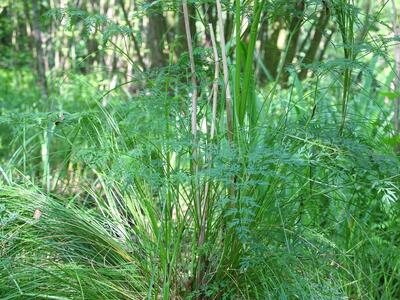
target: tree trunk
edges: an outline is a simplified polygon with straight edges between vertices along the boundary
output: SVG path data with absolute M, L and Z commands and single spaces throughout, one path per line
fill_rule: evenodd
M 264 52 L 263 57 L 263 62 L 272 80 L 276 79 L 277 75 L 278 68 L 281 57 L 281 51 L 278 47 L 278 39 L 280 32 L 282 28 L 282 24 L 279 22 L 274 22 L 271 27 L 271 34 L 265 34 L 265 39 L 263 48 Z M 268 76 L 264 76 L 260 78 L 264 81 Z M 269 26 L 266 23 L 264 27 Z M 267 31 L 267 28 L 264 28 L 264 31 Z
M 329 19 L 330 15 L 329 9 L 325 1 L 323 3 L 324 7 L 322 11 L 316 26 L 314 34 L 311 40 L 311 43 L 307 52 L 302 63 L 306 65 L 305 67 L 304 65 L 299 75 L 299 79 L 302 80 L 306 78 L 308 72 L 307 65 L 312 63 L 315 59 L 323 34 L 328 24 Z
M 365 15 L 364 22 L 362 29 L 359 32 L 356 39 L 358 42 L 362 42 L 368 33 L 371 26 L 370 19 L 371 1 L 372 0 L 368 0 L 365 2 L 364 9 L 365 10 L 364 15 Z
M 175 49 L 175 53 L 178 58 L 182 55 L 181 54 L 188 51 L 188 48 L 185 37 L 186 35 L 183 12 L 179 11 L 178 15 L 177 36 L 178 41 L 177 46 Z M 196 42 L 196 30 L 195 21 L 191 19 L 190 26 L 190 30 L 192 34 L 193 39 L 192 40 L 195 46 Z M 188 4 L 188 11 L 189 17 L 190 19 L 194 18 L 196 13 L 195 8 L 192 4 Z
M 31 0 L 33 16 L 32 21 L 33 39 L 34 45 L 36 52 L 36 66 L 42 94 L 42 97 L 46 99 L 48 98 L 48 86 L 46 78 L 45 61 L 42 45 L 42 35 L 40 27 L 40 13 L 37 0 Z M 25 5 L 29 5 L 28 4 L 24 2 Z
M 304 0 L 297 0 L 295 11 L 290 23 L 288 31 L 289 32 L 287 42 L 288 46 L 286 56 L 283 65 L 284 68 L 287 68 L 292 63 L 295 56 L 299 37 L 300 33 L 300 29 L 303 19 L 303 15 L 305 7 Z M 285 86 L 289 77 L 289 71 L 284 70 L 281 77 L 281 82 L 283 86 Z
M 203 4 L 204 17 L 205 16 L 206 17 L 206 21 L 205 24 L 211 24 L 213 29 L 214 27 L 215 29 L 217 20 L 216 18 L 216 14 L 214 5 L 207 4 Z M 211 32 L 208 30 L 206 25 L 205 35 L 206 41 L 206 45 L 207 47 L 211 47 L 212 42 L 211 39 Z M 191 24 L 192 25 L 193 21 Z
M 151 68 L 156 67 L 160 67 L 165 65 L 167 61 L 167 57 L 164 52 L 164 40 L 167 27 L 166 19 L 163 14 L 162 4 L 156 4 L 151 7 L 151 11 L 148 15 L 147 36 L 147 47 L 149 51 L 149 64 Z M 147 0 L 148 4 L 155 2 L 154 0 Z
M 141 66 L 144 71 L 146 68 L 146 66 L 143 60 L 140 49 L 139 45 L 136 38 L 134 34 L 132 25 L 129 19 L 128 13 L 126 9 L 124 4 L 124 0 L 119 0 L 119 4 L 122 10 L 125 21 L 130 29 L 130 36 L 132 40 L 134 48 L 135 49 L 139 65 Z

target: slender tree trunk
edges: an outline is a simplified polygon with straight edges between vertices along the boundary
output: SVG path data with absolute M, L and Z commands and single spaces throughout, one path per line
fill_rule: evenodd
M 13 24 L 12 37 L 11 42 L 12 40 L 12 44 L 15 50 L 18 52 L 22 49 L 21 48 L 19 44 L 19 35 L 18 12 L 14 9 L 10 11 L 10 12 Z
M 225 41 L 229 41 L 231 38 L 233 30 L 234 22 L 234 16 L 228 12 L 226 14 L 226 18 L 224 32 Z
M 125 21 L 127 25 L 130 29 L 130 36 L 132 40 L 136 53 L 138 61 L 143 70 L 147 69 L 141 54 L 140 48 L 136 38 L 134 34 L 132 25 L 129 19 L 127 10 L 126 9 L 124 4 L 124 0 L 119 0 L 119 4 L 122 10 Z
M 45 69 L 45 60 L 42 45 L 42 35 L 40 27 L 40 14 L 37 0 L 31 0 L 33 16 L 32 21 L 33 36 L 34 44 L 36 52 L 36 66 L 42 93 L 42 97 L 46 99 L 48 98 L 48 86 L 46 78 Z
M 264 26 L 263 31 L 266 31 L 265 36 L 265 40 L 262 45 L 263 51 L 263 62 L 272 80 L 276 79 L 279 64 L 281 57 L 281 51 L 278 47 L 278 39 L 282 26 L 281 22 L 276 22 L 271 25 L 266 23 Z M 267 76 L 262 76 L 260 80 L 265 81 L 267 78 Z M 268 31 L 271 31 L 270 35 Z
M 110 73 L 109 77 L 114 78 L 115 72 L 114 74 L 114 69 L 116 65 L 115 61 L 116 57 L 116 53 L 117 49 L 116 50 L 115 45 L 112 53 L 109 52 L 105 53 L 105 64 L 106 68 Z M 115 5 L 115 0 L 109 0 L 105 3 L 107 4 L 105 8 L 105 16 L 106 14 L 108 20 L 114 21 L 116 20 L 113 20 Z M 110 42 L 116 43 L 116 37 L 110 37 Z
M 179 12 L 178 15 L 177 34 L 177 38 L 178 42 L 175 51 L 176 56 L 179 58 L 182 54 L 183 53 L 188 51 L 188 47 L 185 38 L 185 34 L 186 36 L 184 17 L 182 12 Z M 196 34 L 196 30 L 195 21 L 191 19 L 190 25 L 190 30 L 192 34 L 193 39 L 193 44 L 196 45 L 196 39 L 195 41 Z M 195 18 L 196 13 L 194 5 L 188 4 L 188 9 L 189 19 Z
M 300 33 L 300 28 L 303 21 L 303 15 L 305 7 L 305 3 L 304 0 L 297 0 L 294 14 L 291 20 L 290 25 L 288 31 L 289 32 L 287 41 L 288 45 L 287 52 L 284 60 L 283 67 L 286 68 L 292 63 L 295 56 L 299 37 Z M 281 77 L 281 83 L 285 86 L 289 77 L 289 73 L 285 69 Z
M 323 3 L 324 6 L 322 10 L 318 21 L 316 25 L 314 34 L 311 40 L 311 43 L 307 51 L 303 61 L 304 64 L 310 64 L 314 61 L 324 32 L 328 24 L 330 16 L 330 12 L 328 7 L 325 1 Z M 304 66 L 301 71 L 299 75 L 299 79 L 302 80 L 306 78 L 308 71 L 307 66 Z
M 231 144 L 233 141 L 233 120 L 232 103 L 232 99 L 230 87 L 229 76 L 227 57 L 226 44 L 224 34 L 224 26 L 222 14 L 222 8 L 220 0 L 216 0 L 217 9 L 218 23 L 218 27 L 220 35 L 220 42 L 223 71 L 224 80 L 226 105 L 227 133 L 228 140 Z
M 215 28 L 216 26 L 217 19 L 216 14 L 215 6 L 210 4 L 203 4 L 204 10 L 204 14 L 207 18 L 207 22 L 204 22 L 212 25 L 212 28 Z M 206 38 L 206 42 L 207 46 L 211 46 L 212 44 L 210 28 L 209 30 L 205 30 Z
M 315 31 L 316 23 L 317 22 L 313 22 L 313 24 L 312 24 L 307 32 L 306 36 L 304 37 L 302 42 L 299 47 L 298 52 L 298 53 L 305 52 L 305 47 L 310 41 L 311 34 Z
M 325 39 L 323 43 L 322 48 L 318 56 L 317 62 L 318 61 L 322 61 L 326 52 L 327 49 L 332 39 L 333 35 L 334 34 L 336 30 L 335 26 L 332 26 L 329 30 L 331 31 Z
M 149 55 L 149 64 L 151 68 L 156 67 L 160 67 L 166 65 L 167 57 L 164 52 L 164 40 L 166 32 L 167 24 L 166 19 L 163 14 L 162 4 L 154 4 L 151 9 L 151 11 L 148 15 L 147 38 L 147 47 L 150 52 Z M 156 1 L 153 0 L 146 0 L 150 4 Z
M 370 20 L 371 1 L 372 0 L 368 0 L 365 2 L 364 9 L 364 14 L 365 16 L 364 23 L 361 30 L 360 30 L 358 35 L 357 36 L 356 40 L 359 42 L 363 41 L 366 36 L 367 35 L 371 25 Z

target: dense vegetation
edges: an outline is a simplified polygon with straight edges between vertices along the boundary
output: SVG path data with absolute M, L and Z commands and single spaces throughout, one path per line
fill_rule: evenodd
M 124 0 L 0 0 L 0 299 L 400 299 L 400 163 L 399 112 L 400 90 L 400 25 L 397 1 L 345 0 L 191 0 L 186 1 Z

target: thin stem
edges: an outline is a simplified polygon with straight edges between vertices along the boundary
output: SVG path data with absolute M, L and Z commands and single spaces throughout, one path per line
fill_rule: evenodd
M 211 140 L 213 140 L 215 134 L 216 122 L 216 116 L 218 97 L 218 92 L 219 70 L 219 62 L 220 64 L 219 57 L 213 28 L 211 22 L 209 25 L 211 41 L 213 50 L 214 58 L 215 71 L 214 72 L 213 93 L 212 114 L 211 126 L 210 135 Z
M 192 138 L 195 143 L 197 139 L 197 88 L 196 73 L 193 53 L 192 40 L 190 29 L 187 2 L 186 0 L 183 1 L 183 7 L 184 19 L 187 41 L 188 49 L 190 61 L 191 74 L 192 88 L 192 111 L 191 120 Z
M 216 3 L 217 6 L 218 22 L 220 34 L 220 44 L 222 55 L 224 81 L 226 92 L 226 105 L 227 127 L 227 131 L 228 139 L 231 143 L 233 139 L 233 128 L 232 111 L 232 107 L 231 103 L 232 101 L 229 81 L 229 77 L 227 61 L 226 50 L 226 46 L 224 34 L 224 27 L 222 15 L 222 10 L 220 0 L 217 0 Z
M 396 92 L 400 85 L 400 43 L 396 43 L 394 49 L 395 63 L 396 67 L 395 69 L 396 71 L 394 83 L 394 91 Z M 397 135 L 400 133 L 399 116 L 400 101 L 400 97 L 397 96 L 395 100 L 394 101 L 394 117 L 393 121 L 394 125 L 395 135 Z M 397 10 L 395 0 L 392 0 L 393 18 L 393 29 L 395 36 L 400 36 L 400 27 L 397 21 L 398 16 L 397 15 Z
M 241 40 L 240 35 L 241 37 L 241 16 L 240 12 L 241 8 L 241 2 L 240 0 L 236 0 L 235 7 L 235 35 L 236 43 L 235 72 L 234 92 L 235 102 L 235 112 L 236 112 L 235 116 L 237 117 L 238 106 L 240 106 L 241 98 L 241 93 L 240 89 L 241 83 L 241 60 L 242 56 L 240 54 Z
M 215 132 L 217 102 L 218 98 L 218 90 L 219 68 L 219 59 L 218 52 L 215 39 L 214 31 L 211 22 L 209 25 L 210 32 L 210 36 L 214 55 L 215 67 L 213 87 L 213 92 L 212 115 L 211 127 L 210 136 L 212 142 Z M 201 230 L 199 238 L 199 248 L 204 244 L 207 221 L 208 198 L 209 186 L 209 181 L 206 181 L 205 187 L 203 205 L 202 213 Z M 201 256 L 199 260 L 201 265 L 205 257 Z M 203 278 L 202 274 L 201 274 L 199 279 Z
M 186 0 L 182 2 L 183 7 L 184 21 L 187 40 L 188 49 L 190 61 L 191 72 L 192 90 L 192 108 L 191 122 L 192 140 L 193 146 L 192 155 L 193 161 L 191 167 L 192 173 L 195 177 L 195 180 L 197 180 L 198 167 L 197 162 L 198 155 L 197 142 L 197 85 L 193 52 L 192 43 L 192 39 L 190 29 L 188 9 Z M 201 213 L 200 192 L 198 189 L 195 189 L 195 210 L 197 214 L 197 218 L 198 226 L 200 223 Z

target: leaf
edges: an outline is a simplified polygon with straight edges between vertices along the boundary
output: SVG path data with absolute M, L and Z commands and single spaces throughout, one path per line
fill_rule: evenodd
M 393 91 L 380 91 L 380 95 L 381 95 L 385 97 L 386 97 L 391 100 L 395 100 L 396 98 L 400 97 L 400 93 Z
M 384 137 L 382 140 L 386 145 L 394 147 L 393 146 L 400 144 L 400 136 L 393 136 L 391 137 Z

